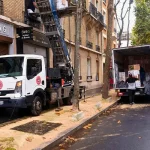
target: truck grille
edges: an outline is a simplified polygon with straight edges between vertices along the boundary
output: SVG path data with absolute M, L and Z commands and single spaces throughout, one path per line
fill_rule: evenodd
M 4 96 L 8 94 L 13 94 L 14 92 L 14 90 L 8 90 L 4 91 L 0 91 L 0 96 Z

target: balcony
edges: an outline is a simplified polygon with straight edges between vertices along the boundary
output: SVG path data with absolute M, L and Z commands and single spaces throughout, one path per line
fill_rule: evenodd
M 94 3 L 93 5 L 90 1 L 89 6 L 88 12 L 83 15 L 84 19 L 85 17 L 86 25 L 87 25 L 89 29 L 94 28 L 95 28 L 97 32 L 101 32 L 103 30 L 104 26 L 104 18 L 103 16 L 97 9 L 94 5 Z
M 96 19 L 97 17 L 97 9 L 90 1 L 89 11 Z
M 107 26 L 104 22 L 104 27 L 106 30 Z
M 70 0 L 70 5 L 76 5 L 77 1 L 78 0 Z M 85 8 L 86 10 L 86 1 L 84 0 L 82 5 L 84 9 Z
M 92 76 L 87 76 L 87 82 L 92 82 Z
M 89 49 L 93 49 L 93 43 L 88 41 L 86 41 L 86 47 L 91 48 Z
M 97 19 L 100 23 L 104 24 L 104 17 L 99 11 L 97 14 Z
M 98 45 L 96 45 L 96 51 L 99 52 L 100 52 L 100 46 Z

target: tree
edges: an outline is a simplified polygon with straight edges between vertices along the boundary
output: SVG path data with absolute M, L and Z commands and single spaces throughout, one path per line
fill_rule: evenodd
M 136 5 L 135 12 L 136 20 L 135 25 L 132 32 L 132 45 L 137 45 L 150 44 L 150 0 L 136 0 Z
M 107 39 L 106 54 L 106 60 L 104 70 L 104 82 L 102 94 L 102 97 L 106 99 L 107 97 L 108 99 L 108 93 L 109 83 L 108 85 L 109 81 L 109 77 L 110 63 L 111 58 L 112 44 L 112 26 L 113 22 L 114 10 L 113 0 L 109 0 L 108 3 L 108 8 L 107 6 L 108 14 L 108 26 L 107 35 Z
M 127 48 L 129 45 L 129 32 L 130 20 L 130 15 L 131 5 L 133 2 L 133 0 L 130 0 L 129 3 L 129 8 L 128 17 L 128 21 L 127 34 Z
M 75 33 L 76 32 L 75 36 L 76 34 L 75 39 L 75 45 L 74 60 L 74 87 L 73 102 L 73 109 L 78 109 L 79 111 L 79 47 L 80 43 L 81 27 L 82 11 L 82 0 L 78 0 L 77 3 L 76 18 L 76 27 L 75 31 L 76 29 Z
M 119 32 L 118 37 L 119 35 L 118 40 L 118 47 L 122 46 L 121 45 L 121 38 L 124 28 L 124 20 L 129 10 L 129 8 L 125 8 L 126 3 L 129 2 L 129 4 L 131 0 L 124 0 L 122 6 L 121 5 L 121 10 L 120 14 L 118 13 L 117 12 L 117 8 L 120 3 L 121 0 L 117 0 L 116 4 L 114 5 L 114 9 L 117 22 L 119 28 Z

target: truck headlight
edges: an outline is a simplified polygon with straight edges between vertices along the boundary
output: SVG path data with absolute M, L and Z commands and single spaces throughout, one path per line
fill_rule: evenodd
M 22 93 L 22 81 L 17 81 L 15 89 L 15 97 L 21 97 Z

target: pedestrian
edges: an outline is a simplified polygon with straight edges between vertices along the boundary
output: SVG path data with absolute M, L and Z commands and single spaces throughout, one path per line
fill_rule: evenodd
M 29 5 L 28 3 L 28 7 L 27 10 L 28 8 L 28 13 L 32 13 L 35 12 L 35 8 L 38 9 L 38 7 L 35 0 L 30 0 Z
M 27 8 L 28 16 L 30 16 L 30 14 L 35 13 L 39 13 L 39 10 L 37 5 L 36 0 L 30 0 L 30 1 Z M 41 22 L 41 19 L 38 15 L 36 19 Z
M 150 99 L 150 80 L 146 82 L 145 85 L 145 89 L 144 94 L 145 92 L 146 96 L 147 103 Z
M 139 80 L 131 75 L 133 74 L 129 74 L 129 76 L 126 81 L 127 85 L 128 83 L 128 88 L 129 100 L 130 104 L 134 104 L 134 97 L 136 86 L 135 81 Z

